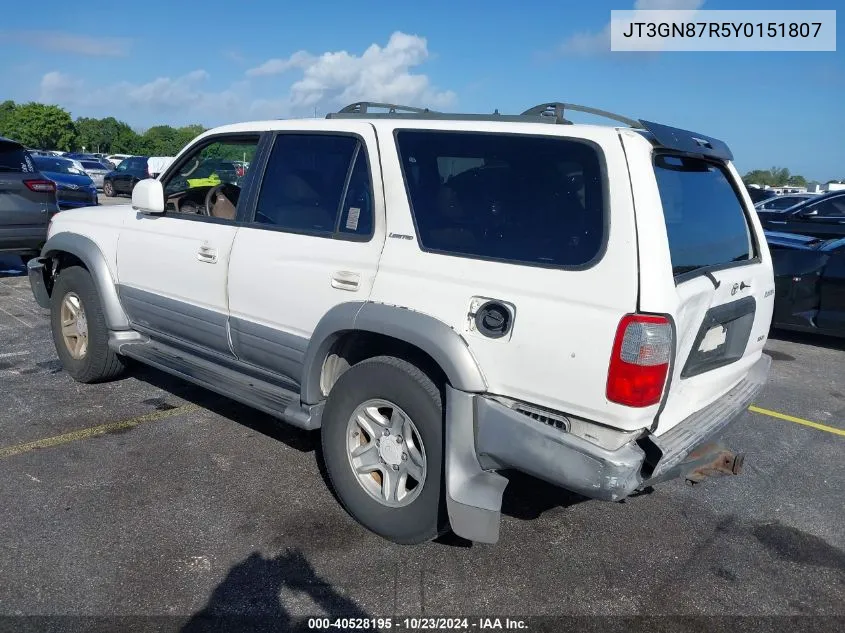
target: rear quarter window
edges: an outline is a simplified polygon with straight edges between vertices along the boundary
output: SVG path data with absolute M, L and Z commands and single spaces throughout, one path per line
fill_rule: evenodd
M 429 130 L 397 130 L 396 137 L 408 196 L 422 250 L 466 257 L 548 267 L 578 268 L 587 266 L 599 256 L 605 241 L 606 214 L 603 158 L 598 148 L 586 142 L 551 136 Z
M 755 258 L 754 244 L 743 204 L 724 166 L 701 159 L 665 154 L 656 154 L 654 168 L 660 195 L 669 243 L 673 272 L 677 276 L 697 270 L 726 265 Z

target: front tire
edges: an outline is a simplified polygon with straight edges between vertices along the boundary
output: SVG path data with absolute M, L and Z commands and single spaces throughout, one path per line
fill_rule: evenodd
M 322 448 L 329 479 L 345 509 L 358 521 L 370 530 L 395 543 L 414 544 L 434 539 L 449 529 L 443 502 L 443 411 L 440 391 L 431 379 L 415 365 L 395 357 L 381 356 L 363 361 L 343 373 L 332 388 L 322 418 Z
M 115 194 L 114 187 L 111 181 L 106 181 L 103 186 L 103 190 L 104 196 L 109 197 L 114 197 Z
M 124 360 L 108 346 L 108 330 L 99 296 L 89 272 L 82 267 L 74 266 L 61 270 L 55 282 L 51 298 L 51 328 L 58 357 L 67 373 L 76 381 L 84 383 L 102 382 L 118 377 L 125 369 Z

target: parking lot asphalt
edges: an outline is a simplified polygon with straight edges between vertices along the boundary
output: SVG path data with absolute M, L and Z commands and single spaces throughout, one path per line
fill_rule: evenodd
M 766 346 L 774 361 L 769 383 L 755 404 L 762 410 L 820 424 L 818 429 L 763 413 L 747 413 L 729 431 L 724 443 L 747 456 L 740 476 L 710 479 L 692 488 L 677 480 L 619 504 L 584 500 L 528 477 L 514 475 L 506 493 L 500 543 L 493 545 L 470 544 L 452 536 L 419 546 L 397 546 L 370 534 L 348 517 L 327 488 L 320 463 L 318 435 L 285 427 L 269 417 L 151 369 L 135 366 L 126 378 L 106 385 L 74 383 L 57 362 L 45 311 L 36 305 L 17 259 L 0 258 L 0 530 L 0 616 L 53 615 L 161 615 L 174 631 L 201 615 L 267 615 L 286 623 L 311 615 L 474 615 L 478 616 L 585 615 L 845 616 L 845 435 L 845 352 L 845 341 L 776 333 Z M 764 628 L 787 631 L 785 618 L 771 618 Z

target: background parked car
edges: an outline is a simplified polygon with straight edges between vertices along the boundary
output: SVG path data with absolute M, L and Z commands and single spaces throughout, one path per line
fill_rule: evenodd
M 771 198 L 777 195 L 774 191 L 770 190 L 757 188 L 753 187 L 746 187 L 749 195 L 753 203 L 757 203 L 764 200 Z
M 55 183 L 58 206 L 62 209 L 98 205 L 97 189 L 92 179 L 87 175 L 78 162 L 62 157 L 51 157 L 37 156 L 32 158 L 38 171 L 46 178 Z
M 113 168 L 111 164 L 107 159 L 96 154 L 82 153 L 74 152 L 76 153 L 69 153 L 64 155 L 65 158 L 82 161 L 86 161 L 98 163 L 104 169 L 109 171 Z
M 99 191 L 103 189 L 104 177 L 113 169 L 110 167 L 105 165 L 101 162 L 97 162 L 89 160 L 78 160 L 82 168 L 89 177 L 93 180 L 96 187 Z
M 116 169 L 105 175 L 103 186 L 103 191 L 106 196 L 113 196 L 123 194 L 130 194 L 134 188 L 135 184 L 141 180 L 151 177 L 148 168 L 148 157 L 144 156 L 134 156 L 126 159 L 121 162 Z
M 124 160 L 131 157 L 131 155 L 125 154 L 113 154 L 106 157 L 106 158 L 115 168 Z
M 845 237 L 845 191 L 837 191 L 827 194 L 817 195 L 785 211 L 767 210 L 758 210 L 757 213 L 765 230 L 807 235 L 822 238 Z
M 772 255 L 776 289 L 773 327 L 803 331 L 811 331 L 838 336 L 845 336 L 845 238 L 824 240 L 812 237 L 786 233 L 766 232 L 766 238 Z
M 755 204 L 755 208 L 759 210 L 779 211 L 783 211 L 804 201 L 812 198 L 816 198 L 818 194 L 804 193 L 802 194 L 790 194 L 778 195 L 764 200 Z
M 55 184 L 38 172 L 32 158 L 21 144 L 9 139 L 0 137 L 0 252 L 18 254 L 26 261 L 39 253 L 41 246 L 46 239 L 49 219 L 58 210 Z

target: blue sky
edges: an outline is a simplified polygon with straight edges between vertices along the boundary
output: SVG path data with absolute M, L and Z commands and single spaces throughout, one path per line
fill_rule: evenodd
M 465 112 L 518 112 L 537 103 L 556 100 L 580 103 L 686 128 L 726 140 L 733 149 L 739 171 L 778 165 L 821 181 L 845 176 L 845 54 L 838 52 L 788 53 L 608 53 L 601 35 L 613 9 L 632 9 L 635 0 L 520 4 L 511 0 L 396 2 L 293 3 L 268 0 L 146 0 L 128 5 L 68 4 L 66 0 L 40 0 L 36 16 L 30 5 L 15 3 L 4 8 L 0 32 L 0 99 L 55 102 L 78 116 L 115 116 L 140 129 L 157 123 L 213 125 L 240 120 L 323 114 L 350 101 L 385 99 Z M 835 9 L 838 0 L 749 0 L 739 3 L 722 0 L 636 0 L 642 5 L 712 9 Z M 837 27 L 842 27 L 844 11 L 839 11 Z

